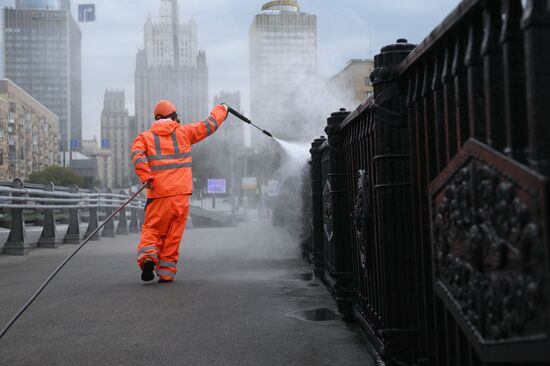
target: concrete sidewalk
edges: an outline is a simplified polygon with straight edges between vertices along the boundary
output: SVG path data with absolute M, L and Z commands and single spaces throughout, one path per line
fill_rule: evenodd
M 173 284 L 141 283 L 135 260 L 135 246 L 138 236 L 119 237 L 90 243 L 67 267 L 0 343 L 0 365 L 7 365 L 307 365 L 373 365 L 372 361 L 359 340 L 360 336 L 339 319 L 322 322 L 302 321 L 289 316 L 298 311 L 324 307 L 335 310 L 334 302 L 324 287 L 315 281 L 303 281 L 302 275 L 311 271 L 299 258 L 297 247 L 284 231 L 264 222 L 253 222 L 234 228 L 188 230 L 184 239 L 180 270 Z M 0 321 L 1 327 L 36 289 L 47 276 L 75 246 L 65 245 L 58 249 L 34 249 L 28 257 L 0 257 Z

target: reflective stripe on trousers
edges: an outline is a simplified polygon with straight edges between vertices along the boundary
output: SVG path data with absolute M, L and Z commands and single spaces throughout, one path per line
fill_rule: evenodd
M 159 263 L 159 267 L 171 268 L 176 269 L 176 263 L 174 262 L 172 262 L 160 260 Z
M 167 278 L 172 279 L 174 278 L 176 273 L 175 272 L 171 272 L 166 270 L 158 270 L 157 272 L 158 276 L 163 277 L 169 277 Z
M 154 245 L 148 245 L 150 246 L 145 246 L 140 248 L 138 251 L 138 255 L 152 250 L 156 253 L 157 249 L 158 248 Z
M 158 261 L 158 257 L 156 253 L 142 253 L 138 255 L 138 261 L 143 261 L 147 259 L 150 259 L 156 262 Z
M 156 264 L 158 261 L 158 256 L 157 252 L 158 250 L 157 246 L 153 245 L 143 245 L 145 246 L 138 247 L 137 258 L 138 263 L 140 267 L 144 262 L 149 260 L 154 262 Z
M 189 195 L 178 195 L 174 196 L 156 198 L 150 201 L 147 207 L 145 221 L 142 228 L 140 249 L 145 253 L 153 253 L 151 243 L 156 243 L 156 251 L 158 258 L 157 274 L 167 281 L 173 279 L 177 271 L 177 267 L 179 256 L 179 249 L 187 218 L 189 207 Z M 137 263 L 141 263 L 139 258 Z

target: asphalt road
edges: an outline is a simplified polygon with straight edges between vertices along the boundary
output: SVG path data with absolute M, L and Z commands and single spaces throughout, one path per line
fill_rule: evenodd
M 180 270 L 173 284 L 142 283 L 135 261 L 135 247 L 138 237 L 134 235 L 90 243 L 66 268 L 0 343 L 0 365 L 286 365 L 341 365 L 348 366 L 373 364 L 359 339 L 359 335 L 339 319 L 322 322 L 302 321 L 289 316 L 298 311 L 324 307 L 335 309 L 334 303 L 326 289 L 315 280 L 306 282 L 299 277 L 310 270 L 298 257 L 298 252 L 293 240 L 282 230 L 264 222 L 250 222 L 237 228 L 188 230 L 183 240 Z M 75 246 L 65 245 L 58 249 L 33 249 L 29 257 L 14 257 L 0 256 L 0 325 L 4 324 L 48 275 Z

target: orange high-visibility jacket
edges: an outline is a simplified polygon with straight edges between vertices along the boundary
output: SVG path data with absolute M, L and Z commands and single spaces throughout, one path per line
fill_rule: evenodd
M 159 120 L 147 131 L 140 134 L 135 140 L 132 147 L 132 159 L 136 173 L 143 183 L 153 178 L 153 188 L 148 191 L 148 198 L 157 198 L 185 194 L 192 194 L 192 169 L 191 146 L 211 135 L 220 127 L 227 117 L 227 112 L 223 106 L 217 105 L 212 111 L 209 117 L 202 122 L 182 125 L 172 120 Z

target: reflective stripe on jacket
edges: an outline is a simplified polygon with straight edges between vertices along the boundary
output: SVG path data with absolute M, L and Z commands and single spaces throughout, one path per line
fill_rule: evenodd
M 209 117 L 202 122 L 182 125 L 172 120 L 159 120 L 147 131 L 140 134 L 135 140 L 132 147 L 132 160 L 136 173 L 142 182 L 153 179 L 153 189 L 148 191 L 148 198 L 157 198 L 192 193 L 192 169 L 191 146 L 211 135 L 220 127 L 227 117 L 227 112 L 223 106 L 217 106 L 212 111 Z

